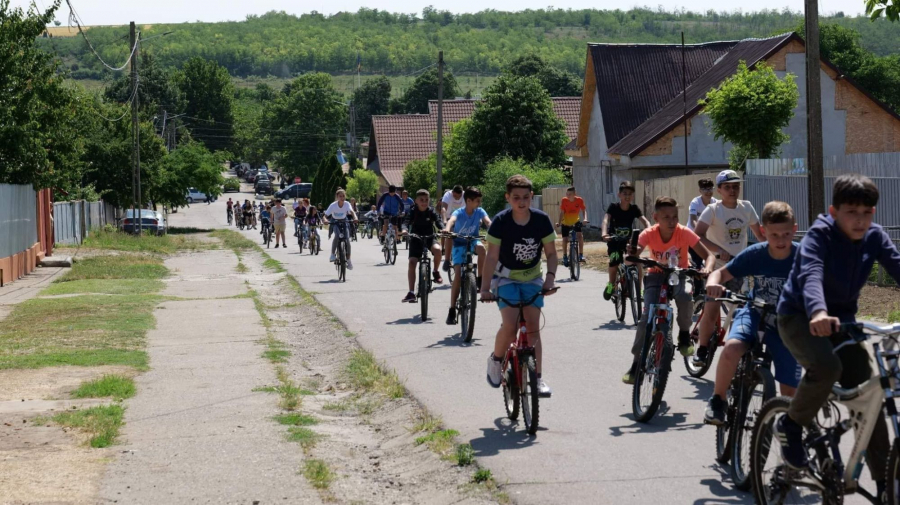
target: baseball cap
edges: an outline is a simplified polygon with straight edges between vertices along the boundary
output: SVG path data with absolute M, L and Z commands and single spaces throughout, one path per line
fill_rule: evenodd
M 735 171 L 731 170 L 723 170 L 717 175 L 716 180 L 716 186 L 720 186 L 721 184 L 726 183 L 742 182 L 741 177 Z

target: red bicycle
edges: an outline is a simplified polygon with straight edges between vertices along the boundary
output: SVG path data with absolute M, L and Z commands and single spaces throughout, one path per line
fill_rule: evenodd
M 511 344 L 505 355 L 502 365 L 503 372 L 501 382 L 505 406 L 508 417 L 511 421 L 516 421 L 521 407 L 523 419 L 528 434 L 533 436 L 537 432 L 539 423 L 539 395 L 535 348 L 529 343 L 524 314 L 524 308 L 533 304 L 541 296 L 555 293 L 560 287 L 554 287 L 553 289 L 540 291 L 528 300 L 523 302 L 514 303 L 495 294 L 493 299 L 480 301 L 491 301 L 500 300 L 509 306 L 518 308 L 518 317 L 519 331 L 515 342 Z

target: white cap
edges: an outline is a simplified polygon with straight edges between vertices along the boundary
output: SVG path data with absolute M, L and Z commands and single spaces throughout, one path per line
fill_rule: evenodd
M 723 170 L 717 175 L 716 180 L 716 185 L 719 186 L 724 183 L 742 182 L 742 180 L 738 173 L 732 170 Z

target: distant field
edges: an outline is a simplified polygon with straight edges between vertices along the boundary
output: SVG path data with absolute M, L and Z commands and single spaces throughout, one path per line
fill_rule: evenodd
M 473 75 L 456 76 L 459 87 L 463 93 L 470 90 L 473 96 L 480 96 L 485 88 L 491 85 L 496 78 L 495 75 Z M 358 82 L 356 75 L 334 75 L 333 79 L 336 87 L 339 91 L 349 96 L 357 86 L 357 82 L 361 84 L 379 76 L 373 75 L 361 75 Z M 257 77 L 240 78 L 236 77 L 233 81 L 237 87 L 253 88 L 260 82 L 266 83 L 274 88 L 279 89 L 291 79 L 272 77 L 263 78 Z M 392 86 L 392 97 L 397 98 L 414 82 L 416 76 L 388 76 Z

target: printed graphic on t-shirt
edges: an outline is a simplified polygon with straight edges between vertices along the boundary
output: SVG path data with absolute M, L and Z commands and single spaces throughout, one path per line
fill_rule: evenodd
M 676 265 L 680 264 L 680 255 L 678 247 L 673 246 L 664 251 L 651 251 L 656 261 L 666 265 Z M 675 258 L 671 263 L 670 258 Z
M 533 238 L 530 237 L 522 238 L 523 242 L 514 243 L 513 252 L 515 255 L 517 260 L 525 263 L 529 263 L 534 260 L 537 256 L 542 244 Z
M 741 244 L 741 238 L 743 233 L 746 228 L 744 221 L 738 217 L 732 217 L 726 221 L 727 230 L 731 245 Z
M 777 303 L 787 279 L 778 277 L 754 276 L 754 283 L 753 288 L 754 298 L 771 304 L 777 304 Z

